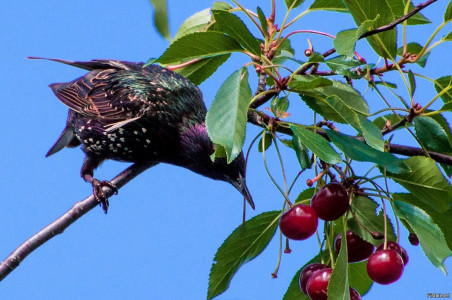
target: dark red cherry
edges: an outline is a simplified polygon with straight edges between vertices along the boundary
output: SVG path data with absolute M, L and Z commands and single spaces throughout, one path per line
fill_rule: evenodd
M 287 238 L 295 240 L 303 240 L 308 238 L 315 233 L 318 223 L 318 218 L 315 210 L 310 206 L 304 204 L 300 204 L 294 206 L 282 215 L 280 221 L 279 225 L 281 231 Z
M 350 293 L 350 300 L 361 300 L 360 294 L 353 288 L 350 287 L 349 289 Z
M 420 242 L 417 235 L 414 233 L 410 233 L 408 237 L 409 241 L 411 244 L 411 245 L 415 246 L 419 245 Z
M 367 259 L 373 252 L 375 248 L 373 245 L 364 240 L 360 237 L 352 232 L 349 229 L 346 233 L 347 244 L 348 256 L 348 262 L 358 262 Z M 338 255 L 341 245 L 342 238 L 340 233 L 336 238 L 335 245 L 335 250 Z
M 307 266 L 301 271 L 299 279 L 299 286 L 303 293 L 307 294 L 306 288 L 307 282 L 311 276 L 315 271 L 323 269 L 328 268 L 328 266 L 324 264 L 318 263 L 312 263 Z
M 319 189 L 319 190 L 314 196 L 311 201 L 311 206 L 316 210 L 318 217 L 324 220 L 330 221 L 335 220 L 342 216 L 346 212 L 349 207 L 349 199 L 348 194 L 342 184 L 336 182 L 332 182 Z
M 394 250 L 390 249 L 384 250 L 378 250 L 373 254 L 369 258 L 367 264 L 367 272 L 370 278 L 374 281 L 381 284 L 388 284 L 392 283 L 396 281 L 400 278 L 402 274 L 404 269 L 404 265 L 402 257 Z
M 395 250 L 402 258 L 405 266 L 408 263 L 409 259 L 409 257 L 405 249 L 399 245 L 400 244 L 394 242 L 388 241 L 387 244 L 387 249 L 390 249 Z M 384 246 L 384 243 L 379 246 L 378 246 L 376 251 L 382 250 Z
M 328 285 L 332 272 L 332 268 L 328 268 L 324 269 L 318 270 L 312 274 L 307 283 L 306 288 L 308 296 L 313 300 L 327 300 L 327 289 Z

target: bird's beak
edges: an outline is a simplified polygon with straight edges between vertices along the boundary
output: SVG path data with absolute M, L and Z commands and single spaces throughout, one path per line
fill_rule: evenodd
M 247 187 L 245 179 L 240 173 L 239 176 L 237 180 L 232 180 L 230 181 L 233 186 L 242 194 L 253 210 L 254 208 L 255 210 L 255 205 L 253 201 L 252 197 Z

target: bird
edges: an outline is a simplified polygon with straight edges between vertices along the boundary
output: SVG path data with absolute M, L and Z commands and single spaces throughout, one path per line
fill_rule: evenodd
M 107 214 L 109 203 L 102 187 L 109 187 L 117 194 L 117 188 L 111 182 L 94 178 L 94 171 L 100 164 L 109 159 L 119 161 L 153 165 L 164 163 L 183 167 L 206 177 L 230 183 L 241 193 L 254 210 L 255 206 L 245 180 L 246 163 L 242 151 L 229 165 L 225 158 L 210 159 L 215 149 L 206 129 L 205 120 L 207 110 L 200 89 L 184 77 L 168 69 L 158 65 L 105 59 L 96 59 L 89 61 L 70 61 L 52 58 L 28 57 L 32 59 L 43 59 L 61 63 L 87 70 L 87 74 L 69 82 L 49 84 L 49 86 L 58 99 L 69 108 L 66 124 L 58 139 L 45 156 L 52 155 L 66 147 L 70 148 L 80 146 L 85 155 L 80 174 L 83 180 L 91 184 L 93 189 L 93 194 Z

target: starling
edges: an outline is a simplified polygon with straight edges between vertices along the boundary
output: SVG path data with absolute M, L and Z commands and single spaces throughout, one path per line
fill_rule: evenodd
M 101 181 L 93 177 L 94 170 L 106 159 L 137 163 L 166 163 L 184 167 L 209 178 L 229 182 L 239 191 L 254 209 L 254 204 L 245 182 L 245 163 L 243 152 L 229 165 L 224 158 L 218 158 L 212 161 L 210 157 L 214 150 L 214 146 L 208 136 L 205 125 L 206 108 L 200 90 L 187 79 L 165 68 L 155 65 L 145 66 L 141 63 L 112 60 L 94 60 L 85 62 L 48 59 L 90 71 L 86 75 L 66 83 L 54 83 L 49 86 L 61 102 L 70 108 L 65 128 L 46 156 L 52 155 L 65 147 L 75 147 L 81 145 L 85 157 L 81 170 L 81 177 L 92 185 L 94 195 L 101 204 L 106 214 L 108 207 L 108 201 L 101 187 L 107 186 L 117 191 L 116 187 L 108 181 Z

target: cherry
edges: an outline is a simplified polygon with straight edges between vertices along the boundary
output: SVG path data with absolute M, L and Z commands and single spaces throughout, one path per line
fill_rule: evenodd
M 318 223 L 318 219 L 316 211 L 310 206 L 303 204 L 299 204 L 291 208 L 281 216 L 279 225 L 281 231 L 287 238 L 295 240 L 303 240 L 308 238 L 313 235 L 317 228 Z
M 361 300 L 360 294 L 353 288 L 350 287 L 349 289 L 350 293 L 350 300 Z
M 395 250 L 389 249 L 384 250 L 378 250 L 373 254 L 369 258 L 367 264 L 367 272 L 370 278 L 374 281 L 381 284 L 388 284 L 392 283 L 396 281 L 400 278 L 402 274 L 404 269 L 404 265 L 402 257 Z
M 391 249 L 395 251 L 402 257 L 405 266 L 408 263 L 409 259 L 409 257 L 405 249 L 399 245 L 400 244 L 394 242 L 388 241 L 387 244 L 387 249 Z M 384 246 L 384 243 L 379 246 L 378 246 L 376 251 L 382 250 Z
M 315 271 L 323 269 L 328 268 L 328 266 L 324 264 L 320 263 L 312 263 L 307 266 L 301 271 L 299 279 L 299 286 L 303 293 L 307 294 L 306 287 L 307 283 L 311 276 Z
M 319 189 L 319 190 L 314 196 L 311 201 L 311 206 L 317 211 L 318 217 L 324 220 L 329 221 L 336 220 L 346 212 L 349 207 L 349 198 L 346 190 L 341 184 L 336 182 L 332 182 Z
M 415 246 L 419 245 L 420 242 L 417 235 L 414 233 L 410 233 L 408 237 L 409 241 L 411 244 L 411 245 Z
M 364 240 L 360 237 L 352 232 L 349 229 L 346 233 L 347 246 L 348 254 L 348 262 L 356 262 L 364 260 L 368 258 L 373 252 L 375 248 L 373 245 Z M 341 233 L 336 237 L 335 246 L 335 250 L 338 255 L 341 245 Z
M 306 286 L 307 293 L 309 297 L 313 300 L 327 300 L 327 289 L 328 285 L 332 272 L 332 268 L 326 268 L 324 269 L 318 270 L 313 273 L 309 279 Z

